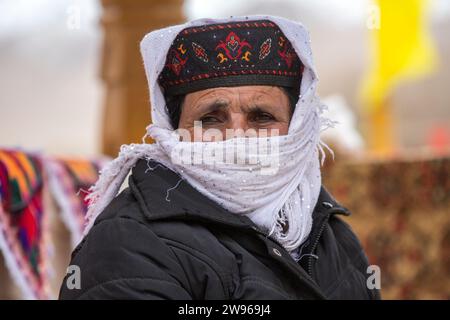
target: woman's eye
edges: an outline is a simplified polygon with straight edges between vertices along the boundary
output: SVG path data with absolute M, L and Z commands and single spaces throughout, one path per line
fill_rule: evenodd
M 266 122 L 275 120 L 275 119 L 272 115 L 268 113 L 262 112 L 263 113 L 258 113 L 254 115 L 252 120 L 255 121 L 262 122 Z
M 205 124 L 211 123 L 215 123 L 220 122 L 220 119 L 216 117 L 212 116 L 203 116 L 205 117 L 201 117 L 200 120 L 203 123 L 207 123 Z

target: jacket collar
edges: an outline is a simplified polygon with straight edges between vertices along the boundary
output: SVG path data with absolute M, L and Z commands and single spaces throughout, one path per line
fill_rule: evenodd
M 137 199 L 147 219 L 154 221 L 170 219 L 199 220 L 228 225 L 231 226 L 257 229 L 256 225 L 246 216 L 231 213 L 200 193 L 184 180 L 179 175 L 157 162 L 140 159 L 136 164 L 129 179 L 129 185 L 132 192 Z M 314 222 L 319 221 L 330 214 L 337 214 L 350 215 L 349 210 L 340 205 L 322 185 L 319 197 L 313 212 L 313 218 Z

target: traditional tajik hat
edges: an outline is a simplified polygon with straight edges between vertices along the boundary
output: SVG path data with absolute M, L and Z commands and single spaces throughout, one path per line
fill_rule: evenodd
M 236 21 L 228 23 L 213 24 L 186 28 L 179 32 L 168 51 L 165 65 L 159 76 L 158 81 L 164 92 L 165 96 L 181 95 L 196 91 L 215 87 L 249 85 L 270 85 L 297 88 L 299 87 L 304 66 L 300 60 L 288 39 L 274 22 L 267 20 L 258 20 L 254 21 Z

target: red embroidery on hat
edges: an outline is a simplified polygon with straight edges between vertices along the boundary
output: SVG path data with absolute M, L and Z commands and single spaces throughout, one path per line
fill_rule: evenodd
M 190 82 L 194 81 L 200 78 L 209 78 L 225 76 L 230 74 L 229 70 L 228 72 L 223 71 L 220 72 L 205 73 L 193 76 L 189 78 L 184 79 L 180 79 L 168 81 L 163 83 L 163 86 L 169 86 L 176 85 L 181 83 Z M 284 71 L 278 70 L 243 70 L 232 71 L 233 75 L 241 74 L 278 74 L 293 77 L 299 76 L 297 72 Z
M 192 42 L 192 46 L 195 54 L 198 58 L 206 63 L 207 63 L 209 59 L 208 58 L 207 53 L 206 55 L 206 50 L 200 45 L 194 42 Z
M 225 42 L 221 40 L 219 44 L 216 46 L 215 50 L 219 49 L 223 49 L 224 50 L 227 57 L 232 60 L 235 60 L 240 58 L 243 52 L 243 49 L 247 47 L 252 50 L 252 46 L 244 39 L 241 40 L 234 32 L 230 32 L 227 37 L 226 36 Z
M 278 52 L 279 56 L 286 62 L 288 68 L 291 68 L 293 60 L 295 59 L 296 55 L 297 54 L 293 51 L 291 46 L 286 43 L 286 39 L 280 36 L 279 40 L 279 44 L 282 50 L 280 51 L 279 49 Z
M 295 52 L 294 48 L 287 38 L 275 24 L 264 21 L 244 21 L 236 23 L 228 23 L 190 28 L 183 31 L 173 43 L 168 55 L 164 72 L 160 76 L 159 83 L 165 88 L 171 89 L 171 87 L 180 86 L 179 92 L 185 91 L 189 84 L 196 81 L 203 82 L 207 79 L 230 76 L 234 77 L 250 75 L 267 79 L 272 79 L 277 82 L 277 77 L 298 78 L 302 71 L 302 64 Z M 266 30 L 273 27 L 273 30 Z
M 271 38 L 269 38 L 265 40 L 260 47 L 259 58 L 261 60 L 262 60 L 270 53 L 271 47 Z
M 179 76 L 181 71 L 186 63 L 188 59 L 186 56 L 186 59 L 182 59 L 178 52 L 177 51 L 172 49 L 169 53 L 169 56 L 168 63 L 165 65 L 169 68 L 178 76 Z

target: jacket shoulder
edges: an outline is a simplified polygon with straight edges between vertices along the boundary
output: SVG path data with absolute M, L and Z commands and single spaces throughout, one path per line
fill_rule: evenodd
M 368 258 L 359 239 L 348 223 L 343 219 L 333 214 L 328 221 L 329 228 L 332 232 L 338 249 L 340 258 L 338 259 L 342 262 L 346 261 L 348 266 L 345 270 L 353 270 L 353 272 L 350 271 L 348 276 L 349 282 L 356 282 L 361 283 L 361 286 L 367 294 L 367 298 L 372 299 L 379 299 L 380 295 L 379 290 L 373 289 L 369 289 L 367 285 L 367 280 L 370 275 L 368 272 L 369 262 Z M 345 275 L 342 279 L 346 279 Z
M 79 270 L 79 287 L 70 286 L 71 274 L 66 275 L 60 290 L 60 299 L 191 299 L 187 286 L 187 279 L 172 250 L 146 225 L 140 220 L 134 203 L 126 191 L 117 196 L 97 219 L 94 225 L 72 254 L 70 265 Z
M 70 289 L 70 274 L 66 275 L 60 290 L 60 299 L 184 299 L 203 298 L 210 293 L 210 298 L 223 298 L 228 294 L 220 268 L 208 254 L 194 249 L 190 242 L 201 238 L 207 231 L 185 223 L 172 221 L 148 222 L 140 211 L 138 203 L 126 188 L 107 207 L 96 220 L 93 227 L 73 252 L 70 264 L 80 271 L 80 288 Z
M 138 222 L 144 222 L 144 218 L 139 208 L 138 202 L 129 188 L 126 188 L 122 191 L 114 198 L 111 201 L 97 218 L 94 224 L 94 226 L 104 221 L 119 218 L 128 218 L 134 220 Z
M 335 236 L 337 243 L 343 250 L 349 258 L 351 262 L 361 270 L 366 268 L 368 264 L 368 260 L 361 243 L 357 236 L 350 226 L 345 220 L 340 217 L 336 215 L 332 215 L 329 220 L 328 223 Z

